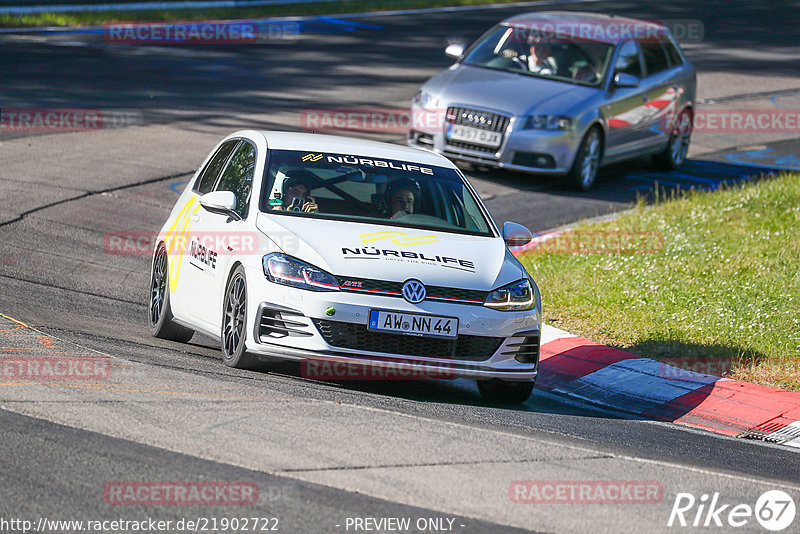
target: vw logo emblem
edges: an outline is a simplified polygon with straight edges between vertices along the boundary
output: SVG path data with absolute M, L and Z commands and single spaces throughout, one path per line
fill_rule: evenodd
M 403 297 L 410 303 L 417 303 L 421 302 L 426 298 L 427 294 L 426 288 L 420 281 L 411 279 L 405 282 L 402 288 Z

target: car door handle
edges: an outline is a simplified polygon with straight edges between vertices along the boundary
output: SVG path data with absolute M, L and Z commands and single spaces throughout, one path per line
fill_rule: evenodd
M 190 220 L 193 222 L 198 222 L 200 221 L 200 217 L 199 214 L 193 214 L 192 216 L 191 214 Z

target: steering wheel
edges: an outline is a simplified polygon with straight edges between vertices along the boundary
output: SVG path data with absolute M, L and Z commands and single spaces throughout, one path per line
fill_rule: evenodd
M 512 56 L 514 57 L 509 58 L 516 63 L 518 65 L 524 70 L 529 70 L 528 67 L 527 63 L 521 59 L 517 56 Z

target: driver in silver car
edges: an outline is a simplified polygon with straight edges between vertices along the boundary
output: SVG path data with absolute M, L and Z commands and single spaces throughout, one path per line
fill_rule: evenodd
M 549 42 L 539 37 L 533 37 L 531 42 L 529 42 L 529 53 L 526 58 L 528 68 L 532 73 L 547 75 L 555 75 L 558 69 L 558 65 L 552 53 L 552 48 Z
M 531 72 L 538 74 L 551 76 L 556 74 L 558 70 L 558 65 L 556 60 L 552 53 L 552 47 L 549 41 L 539 36 L 529 36 L 527 45 L 528 51 L 521 54 L 513 48 L 508 48 L 503 51 L 503 56 L 513 60 Z

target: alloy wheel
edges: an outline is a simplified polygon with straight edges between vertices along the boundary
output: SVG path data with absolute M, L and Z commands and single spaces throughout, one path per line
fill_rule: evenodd
M 163 248 L 159 248 L 155 256 L 153 266 L 153 271 L 151 279 L 150 302 L 150 313 L 149 317 L 151 326 L 157 324 L 162 315 L 166 289 L 167 257 L 166 252 Z
M 688 150 L 692 128 L 691 127 L 691 118 L 688 112 L 683 112 L 680 117 L 673 132 L 672 143 L 670 149 L 670 155 L 675 165 L 677 166 L 682 164 L 686 157 Z
M 240 346 L 243 341 L 243 336 L 245 324 L 246 298 L 246 290 L 244 276 L 237 274 L 231 281 L 229 285 L 227 294 L 223 320 L 223 348 L 226 358 L 233 358 Z

